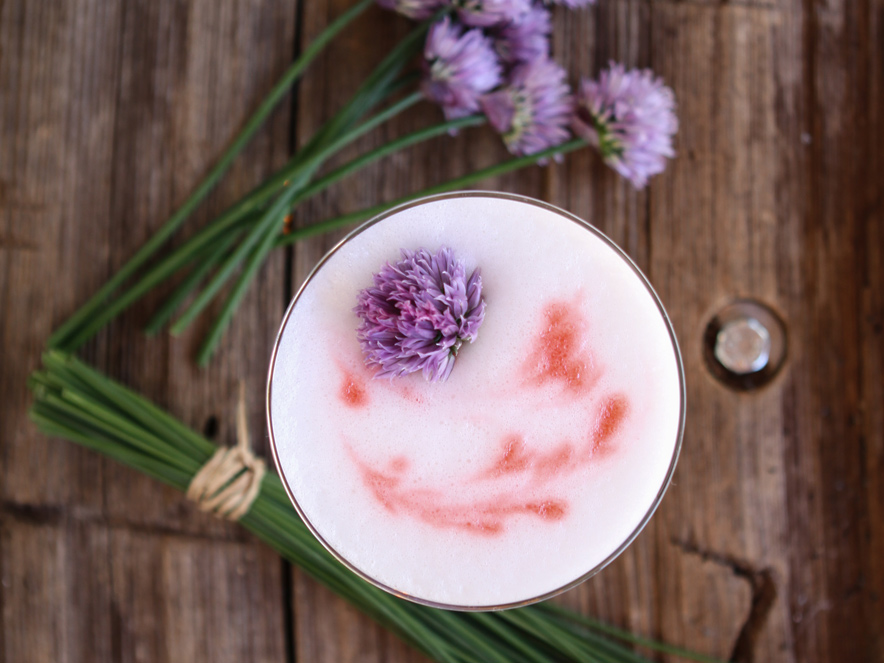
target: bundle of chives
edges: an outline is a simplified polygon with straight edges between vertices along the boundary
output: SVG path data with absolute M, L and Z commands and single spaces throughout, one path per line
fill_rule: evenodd
M 599 663 L 647 663 L 647 659 L 624 646 L 619 640 L 706 663 L 717 663 L 714 659 L 641 638 L 549 603 L 496 613 L 459 613 L 425 607 L 399 599 L 378 589 L 349 571 L 327 552 L 296 515 L 277 476 L 265 474 L 258 497 L 239 522 L 283 556 L 430 657 L 442 663 L 545 663 L 551 661 Z M 30 385 L 35 397 L 30 417 L 46 434 L 66 438 L 114 459 L 182 491 L 218 448 L 164 411 L 66 353 L 50 350 L 43 356 L 44 369 L 31 375 Z
M 370 111 L 416 81 L 416 77 L 403 72 L 418 50 L 432 19 L 420 23 L 383 59 L 345 106 L 336 113 L 284 167 L 203 228 L 185 244 L 147 270 L 148 263 L 195 210 L 298 78 L 335 35 L 373 4 L 374 0 L 362 0 L 329 25 L 289 68 L 198 188 L 136 254 L 84 305 L 51 335 L 48 346 L 65 351 L 75 351 L 110 321 L 152 289 L 189 266 L 193 269 L 162 309 L 163 317 L 149 323 L 154 331 L 171 318 L 178 306 L 208 278 L 207 284 L 171 328 L 173 333 L 181 333 L 234 276 L 238 275 L 221 315 L 217 318 L 200 352 L 200 363 L 205 363 L 214 351 L 240 300 L 273 247 L 286 215 L 306 196 L 300 195 L 326 161 L 360 137 L 423 99 L 421 92 L 412 93 L 361 123 Z M 483 123 L 485 119 L 473 118 L 441 123 L 410 138 L 411 143 L 464 127 Z M 324 189 L 312 187 L 309 196 Z M 129 281 L 138 277 L 136 282 L 123 289 Z
M 206 177 L 188 198 L 165 223 L 113 277 L 82 307 L 54 332 L 49 341 L 51 347 L 75 349 L 86 340 L 74 340 L 79 329 L 105 307 L 109 298 L 150 259 L 179 228 L 220 180 L 241 152 L 310 64 L 333 39 L 336 35 L 373 4 L 374 0 L 361 0 L 357 4 L 331 23 L 286 71 Z

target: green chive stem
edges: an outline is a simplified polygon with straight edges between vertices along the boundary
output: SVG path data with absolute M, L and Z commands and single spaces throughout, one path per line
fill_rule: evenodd
M 107 283 L 53 333 L 48 342 L 49 347 L 56 347 L 63 344 L 71 350 L 77 347 L 64 343 L 66 337 L 103 306 L 107 297 L 140 268 L 165 242 L 191 214 L 229 168 L 232 163 L 307 67 L 336 35 L 363 12 L 374 4 L 374 0 L 360 0 L 350 9 L 330 24 L 286 71 L 206 177 L 186 201 L 166 222 Z
M 713 659 L 644 639 L 549 603 L 496 613 L 460 613 L 438 610 L 399 599 L 361 580 L 330 555 L 296 515 L 277 476 L 270 474 L 264 476 L 259 496 L 239 523 L 276 551 L 428 656 L 442 663 L 540 663 L 553 660 L 568 663 L 649 663 L 643 656 L 620 645 L 606 636 L 706 663 L 719 663 Z M 35 400 L 29 416 L 47 434 L 63 437 L 114 459 L 184 492 L 195 474 L 217 447 L 142 397 L 67 354 L 51 350 L 44 355 L 44 368 L 28 380 Z
M 397 199 L 393 201 L 376 205 L 315 224 L 296 229 L 288 234 L 277 236 L 276 246 L 290 245 L 308 237 L 350 226 L 359 221 L 365 220 L 399 205 L 427 196 L 463 188 L 483 179 L 497 176 L 535 164 L 538 160 L 556 157 L 585 147 L 587 143 L 582 139 L 574 139 L 557 146 L 532 155 L 510 159 L 480 170 L 454 178 L 446 182 L 428 187 L 418 192 Z

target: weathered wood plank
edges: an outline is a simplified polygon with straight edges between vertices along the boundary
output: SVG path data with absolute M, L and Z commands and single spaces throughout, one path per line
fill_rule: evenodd
M 592 76 L 612 58 L 632 66 L 652 66 L 676 90 L 682 127 L 677 142 L 678 158 L 667 174 L 651 182 L 650 193 L 636 193 L 591 153 L 571 157 L 568 164 L 576 164 L 579 157 L 587 162 L 583 169 L 575 165 L 553 184 L 562 205 L 589 219 L 616 240 L 647 271 L 671 312 L 684 347 L 696 352 L 697 326 L 679 324 L 683 300 L 670 297 L 664 280 L 670 272 L 691 278 L 697 266 L 697 255 L 676 256 L 669 242 L 677 242 L 682 251 L 698 244 L 683 242 L 681 229 L 711 225 L 704 213 L 711 207 L 715 188 L 695 184 L 698 177 L 712 177 L 708 134 L 716 117 L 709 112 L 713 80 L 725 74 L 720 90 L 732 89 L 735 82 L 745 88 L 751 76 L 757 73 L 739 58 L 747 33 L 757 39 L 767 33 L 737 18 L 722 33 L 727 42 L 722 50 L 730 62 L 730 71 L 715 61 L 716 11 L 711 8 L 647 5 L 637 2 L 599 7 L 595 38 L 576 41 L 571 69 Z M 683 535 L 685 514 L 709 517 L 718 509 L 731 514 L 740 513 L 737 501 L 703 507 L 699 503 L 708 489 L 707 480 L 699 479 L 684 487 L 685 464 L 703 463 L 689 431 L 671 494 L 664 500 L 661 512 L 676 517 L 658 516 L 625 554 L 610 567 L 564 599 L 576 607 L 641 632 L 652 633 L 724 658 L 730 654 L 750 613 L 753 589 L 745 571 L 728 561 L 690 545 Z M 661 214 L 654 200 L 658 190 L 683 186 L 678 194 L 693 196 L 674 220 L 672 212 Z M 687 360 L 690 403 L 696 404 L 694 389 L 703 367 L 693 365 Z M 748 96 L 726 111 L 734 115 L 758 108 Z M 679 492 L 695 499 L 687 510 L 679 501 Z M 731 143 L 731 153 L 740 145 L 739 138 Z M 736 432 L 724 427 L 723 438 Z M 675 612 L 666 607 L 674 603 L 681 607 Z M 673 266 L 691 264 L 691 271 Z M 682 185 L 678 173 L 688 174 Z M 732 490 L 736 477 L 728 477 Z M 743 28 L 741 36 L 735 26 Z
M 121 249 L 112 257 L 113 270 L 145 240 L 189 194 L 289 63 L 294 33 L 294 5 L 282 2 L 271 7 L 251 1 L 236 3 L 144 3 L 128 6 L 122 28 L 120 102 L 115 124 L 114 172 L 118 174 L 112 204 L 112 218 L 125 221 L 111 224 L 108 241 Z M 109 326 L 95 343 L 96 361 L 200 431 L 212 417 L 217 423 L 217 441 L 229 444 L 234 441 L 237 386 L 242 379 L 247 385 L 251 438 L 257 451 L 264 453 L 263 385 L 277 321 L 284 306 L 283 254 L 273 254 L 251 290 L 210 367 L 196 368 L 193 357 L 208 327 L 209 318 L 220 309 L 215 304 L 181 338 L 145 338 L 140 329 L 161 299 L 156 294 Z M 217 214 L 285 161 L 289 150 L 288 104 L 284 102 L 265 129 L 240 159 L 189 227 L 197 227 Z M 195 514 L 173 490 L 158 499 L 156 483 L 139 476 L 131 481 L 113 481 L 108 485 L 109 510 L 131 511 L 131 504 L 145 504 L 136 517 L 139 521 L 221 532 L 227 525 Z
M 881 245 L 871 249 L 865 240 L 880 237 L 880 215 L 869 214 L 868 177 L 880 191 L 880 174 L 866 168 L 868 122 L 880 128 L 881 115 L 870 115 L 868 92 L 880 87 L 880 78 L 870 86 L 868 62 L 881 59 L 881 44 L 866 31 L 874 15 L 880 20 L 881 4 L 830 1 L 821 4 L 806 16 L 810 50 L 805 61 L 807 147 L 806 214 L 799 234 L 801 282 L 790 303 L 790 319 L 804 347 L 793 368 L 794 380 L 789 395 L 791 433 L 787 448 L 791 464 L 788 487 L 792 550 L 790 564 L 791 604 L 796 657 L 802 660 L 873 660 L 875 648 L 880 654 L 880 641 L 876 636 L 883 612 L 880 606 L 882 550 L 864 523 L 880 532 L 880 520 L 872 525 L 867 519 L 871 512 L 880 513 L 881 496 L 867 493 L 869 478 L 880 466 L 880 452 L 869 454 L 868 448 L 880 449 L 882 432 L 864 427 L 865 369 L 864 342 L 874 339 L 874 326 L 863 328 L 863 314 L 881 317 L 863 303 L 863 295 Z M 878 396 L 880 405 L 880 387 L 872 387 L 869 396 Z M 881 290 L 880 280 L 870 287 Z
M 375 624 L 327 589 L 299 571 L 295 573 L 295 618 L 297 626 L 296 639 L 296 661 L 332 661 L 336 663 L 423 663 L 429 660 L 408 646 L 387 630 Z
M 4 144 L 11 146 L 2 164 L 3 265 L 5 318 L 1 327 L 5 346 L 23 350 L 4 355 L 5 379 L 0 387 L 12 417 L 3 422 L 13 443 L 4 446 L 3 499 L 44 504 L 88 503 L 99 509 L 103 481 L 93 454 L 42 439 L 27 422 L 26 374 L 37 366 L 39 354 L 52 326 L 74 310 L 154 231 L 186 196 L 288 63 L 293 35 L 294 5 L 277 5 L 271 14 L 254 2 L 235 5 L 138 3 L 113 11 L 110 4 L 80 6 L 5 5 L 1 23 L 6 51 L 22 57 L 2 58 L 3 87 L 22 90 L 20 95 L 3 95 Z M 249 411 L 255 445 L 263 451 L 263 380 L 276 323 L 283 305 L 282 255 L 275 256 L 241 311 L 223 347 L 238 349 L 206 372 L 193 367 L 192 357 L 206 325 L 174 342 L 144 339 L 138 331 L 159 298 L 123 318 L 89 346 L 87 357 L 166 406 L 200 430 L 211 415 L 217 417 L 221 438 L 230 441 L 234 427 L 231 412 L 240 378 L 250 385 Z M 282 162 L 288 153 L 288 110 L 285 103 L 266 132 L 261 133 L 199 215 L 196 224 L 212 217 Z M 164 506 L 156 518 L 162 522 L 180 500 L 142 500 Z M 154 495 L 156 484 L 138 477 L 135 485 Z M 127 502 L 111 499 L 111 507 Z
M 658 575 L 658 605 L 664 637 L 681 642 L 698 642 L 682 615 L 705 594 L 705 605 L 719 604 L 726 611 L 710 618 L 739 617 L 737 636 L 732 641 L 717 640 L 715 654 L 744 660 L 789 661 L 788 562 L 784 446 L 782 438 L 783 377 L 759 391 L 742 394 L 718 384 L 704 366 L 702 342 L 704 328 L 715 312 L 735 298 L 752 297 L 782 312 L 784 305 L 777 284 L 777 186 L 783 179 L 796 176 L 779 157 L 777 94 L 794 95 L 794 89 L 775 89 L 773 75 L 777 70 L 776 43 L 783 38 L 781 12 L 742 6 L 725 6 L 700 12 L 689 6 L 661 5 L 653 9 L 653 68 L 674 86 L 680 105 L 679 159 L 650 192 L 651 227 L 649 276 L 668 308 L 681 343 L 688 388 L 687 425 L 682 456 L 671 492 L 661 508 L 655 532 L 660 566 L 676 573 Z M 684 555 L 697 555 L 735 574 L 749 588 L 752 612 L 735 613 L 731 597 L 715 596 L 715 587 L 688 572 L 676 572 Z M 673 601 L 682 607 L 673 611 L 663 609 Z
M 764 660 L 873 659 L 868 637 L 875 588 L 863 584 L 859 569 L 863 548 L 859 524 L 867 508 L 861 500 L 864 471 L 856 409 L 861 401 L 856 336 L 861 305 L 854 296 L 865 277 L 860 270 L 856 193 L 862 180 L 853 156 L 864 106 L 854 101 L 856 58 L 848 44 L 864 20 L 862 7 L 830 5 L 802 18 L 801 7 L 793 6 L 786 18 L 776 15 L 759 36 L 772 35 L 768 57 L 757 42 L 741 60 L 743 67 L 762 56 L 743 93 L 717 71 L 726 92 L 711 97 L 718 104 L 710 134 L 710 157 L 716 159 L 711 182 L 690 186 L 713 199 L 705 210 L 715 226 L 697 233 L 687 207 L 665 205 L 665 215 L 687 220 L 681 237 L 692 237 L 690 260 L 694 277 L 665 268 L 663 291 L 692 302 L 687 311 L 702 314 L 702 303 L 715 310 L 715 296 L 751 295 L 772 303 L 785 317 L 791 336 L 791 359 L 782 380 L 756 394 L 719 400 L 703 392 L 689 412 L 689 426 L 700 426 L 705 418 L 710 459 L 724 460 L 733 440 L 740 445 L 730 451 L 737 477 L 708 475 L 715 465 L 679 472 L 700 489 L 700 477 L 706 477 L 704 499 L 715 505 L 684 510 L 710 519 L 704 533 L 693 531 L 690 536 L 718 540 L 721 550 L 742 550 L 756 572 L 770 571 L 777 595 L 767 622 L 756 635 L 755 655 Z M 753 115 L 753 93 L 761 101 L 760 114 L 743 139 L 731 144 L 729 136 Z M 768 69 L 776 72 L 777 89 L 768 93 L 757 85 Z M 672 311 L 677 324 L 696 330 L 704 317 L 683 320 L 684 308 Z M 724 8 L 716 19 L 720 40 L 731 10 Z M 749 108 L 728 117 L 728 106 L 749 98 Z M 718 41 L 714 57 L 725 58 L 727 41 Z M 656 245 L 683 252 L 680 241 Z M 737 502 L 714 504 L 717 499 L 732 500 L 735 489 L 741 493 Z M 751 24 L 751 17 L 741 16 L 734 28 Z M 774 204 L 776 225 L 765 218 Z M 742 189 L 750 195 L 742 200 L 731 197 Z M 711 520 L 727 514 L 727 527 Z M 770 132 L 770 118 L 777 117 L 777 132 Z M 686 353 L 689 377 L 692 357 Z
M 866 510 L 860 521 L 862 540 L 862 600 L 865 625 L 863 638 L 869 660 L 884 660 L 884 633 L 876 625 L 884 615 L 884 379 L 884 305 L 884 203 L 879 176 L 884 172 L 884 152 L 879 148 L 884 142 L 884 60 L 880 55 L 884 39 L 884 2 L 877 0 L 870 4 L 868 16 L 860 18 L 857 32 L 859 45 L 856 65 L 857 107 L 867 109 L 857 120 L 860 137 L 859 163 L 866 182 L 858 198 L 859 241 L 865 252 L 860 299 L 861 409 L 863 425 L 860 439 L 863 452 L 862 502 Z
M 2 636 L 0 640 L 0 661 L 63 661 L 73 663 L 113 659 L 110 614 L 109 534 L 105 528 L 80 521 L 64 519 L 59 510 L 43 507 L 22 510 L 17 513 L 5 509 L 0 515 L 0 606 L 2 610 Z
M 159 533 L 105 525 L 99 520 L 79 520 L 51 507 L 30 507 L 0 512 L 0 577 L 3 583 L 2 600 L 3 636 L 0 640 L 0 661 L 177 661 L 181 659 L 235 661 L 281 661 L 284 657 L 283 588 L 279 581 L 280 560 L 271 550 L 253 544 Z
M 87 531 L 110 521 L 123 534 L 99 536 L 103 549 L 93 556 L 89 540 L 67 536 L 61 524 L 35 538 L 15 528 L 15 558 L 3 567 L 7 578 L 30 574 L 70 589 L 44 598 L 39 619 L 15 617 L 28 601 L 20 591 L 4 603 L 4 650 L 19 653 L 44 640 L 54 653 L 45 660 L 144 660 L 179 660 L 182 653 L 215 660 L 279 660 L 285 656 L 283 569 L 279 559 L 235 527 L 201 514 L 174 491 L 61 441 L 43 439 L 27 422 L 26 375 L 38 365 L 40 349 L 52 326 L 67 316 L 116 270 L 186 197 L 290 61 L 294 41 L 295 3 L 236 2 L 89 3 L 4 3 L 0 9 L 0 85 L 16 93 L 0 95 L 0 141 L 8 158 L 0 160 L 2 187 L 0 269 L 5 317 L 0 325 L 4 346 L 17 348 L 4 356 L 3 398 L 11 406 L 2 423 L 2 496 L 5 509 L 56 510 Z M 173 342 L 166 338 L 146 340 L 139 332 L 158 297 L 125 315 L 86 347 L 87 359 L 173 411 L 199 430 L 214 415 L 218 441 L 233 442 L 235 396 L 240 379 L 248 383 L 251 438 L 263 452 L 263 385 L 269 351 L 284 302 L 283 255 L 273 256 L 222 347 L 227 350 L 207 372 L 193 368 L 192 355 L 205 326 Z M 285 103 L 195 218 L 194 226 L 206 220 L 263 178 L 288 155 L 290 106 Z M 44 538 L 50 547 L 65 541 L 65 555 L 75 561 L 88 556 L 92 564 L 59 564 L 38 551 Z M 136 560 L 145 555 L 168 562 L 163 582 Z M 94 628 L 78 614 L 101 614 Z M 174 538 L 184 531 L 210 538 Z M 54 637 L 59 628 L 69 629 L 64 639 Z M 28 660 L 12 653 L 3 660 Z
M 46 3 L 6 2 L 0 8 L 0 90 L 0 140 L 3 156 L 0 161 L 0 300 L 4 313 L 0 326 L 3 365 L 0 396 L 4 405 L 0 494 L 4 500 L 37 504 L 74 504 L 93 511 L 101 509 L 104 484 L 100 459 L 86 451 L 45 439 L 33 429 L 26 417 L 29 398 L 25 385 L 27 374 L 36 367 L 45 341 L 59 317 L 57 310 L 69 311 L 105 278 L 106 272 L 95 267 L 106 262 L 110 247 L 102 236 L 110 215 L 111 136 L 116 103 L 117 58 L 121 13 L 113 3 Z
M 110 561 L 112 574 L 110 598 L 111 635 L 116 651 L 114 659 L 122 661 L 170 661 L 190 660 L 279 662 L 285 659 L 284 591 L 280 578 L 281 561 L 271 549 L 253 544 L 174 535 L 162 536 L 151 531 L 135 532 L 125 529 L 115 529 L 110 534 Z

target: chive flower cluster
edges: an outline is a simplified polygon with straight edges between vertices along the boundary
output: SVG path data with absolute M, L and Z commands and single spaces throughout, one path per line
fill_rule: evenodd
M 401 249 L 401 259 L 394 264 L 386 263 L 374 277 L 374 285 L 359 292 L 354 311 L 362 321 L 357 333 L 366 364 L 376 370 L 375 377 L 397 377 L 420 371 L 428 381 L 445 381 L 449 377 L 462 344 L 475 341 L 485 313 L 480 270 L 476 268 L 468 278 L 464 263 L 455 257 L 450 248 L 442 247 L 434 254 L 423 248 L 416 251 Z
M 666 159 L 674 157 L 672 139 L 677 130 L 674 93 L 650 71 L 628 70 L 614 62 L 595 80 L 583 78 L 573 94 L 566 71 L 552 59 L 550 40 L 552 22 L 550 4 L 534 0 L 377 0 L 380 5 L 414 19 L 425 19 L 447 6 L 452 11 L 430 27 L 424 48 L 422 91 L 426 97 L 440 106 L 447 120 L 483 113 L 513 155 L 529 155 L 560 145 L 570 138 L 572 132 L 597 148 L 605 162 L 641 190 L 650 176 L 664 171 Z M 552 0 L 570 10 L 593 4 L 595 0 Z

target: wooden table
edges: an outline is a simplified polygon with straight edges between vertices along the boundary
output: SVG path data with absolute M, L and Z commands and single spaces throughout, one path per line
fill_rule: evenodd
M 484 187 L 544 198 L 590 220 L 623 246 L 645 271 L 667 305 L 683 349 L 688 388 L 687 431 L 674 483 L 649 527 L 613 566 L 563 598 L 570 605 L 637 631 L 736 661 L 884 661 L 884 286 L 882 186 L 884 173 L 884 3 L 880 0 L 599 0 L 599 6 L 579 13 L 557 12 L 554 50 L 573 76 L 594 74 L 611 59 L 654 68 L 677 92 L 680 120 L 676 161 L 643 192 L 636 193 L 587 150 L 558 164 L 484 182 Z M 0 299 L 2 343 L 0 493 L 0 661 L 418 661 L 418 656 L 236 527 L 201 514 L 178 493 L 66 442 L 44 438 L 28 423 L 26 382 L 49 333 L 108 278 L 186 197 L 289 62 L 349 1 L 6 0 L 0 3 Z M 233 442 L 237 382 L 247 381 L 251 435 L 266 454 L 262 391 L 274 333 L 293 290 L 336 237 L 326 236 L 272 255 L 211 366 L 201 371 L 191 361 L 206 324 L 179 338 L 144 338 L 139 329 L 160 299 L 154 295 L 106 328 L 83 352 L 85 359 L 148 396 L 220 443 Z M 322 57 L 195 216 L 191 231 L 278 167 L 349 94 L 409 24 L 373 8 Z M 303 206 L 295 223 L 305 224 L 398 196 L 503 158 L 505 152 L 489 130 L 472 130 L 389 158 Z M 742 296 L 768 303 L 787 323 L 787 365 L 771 385 L 741 394 L 715 381 L 702 360 L 704 326 L 721 307 Z M 360 150 L 435 120 L 437 111 L 426 105 L 362 140 Z

